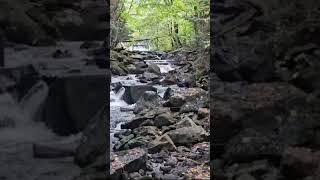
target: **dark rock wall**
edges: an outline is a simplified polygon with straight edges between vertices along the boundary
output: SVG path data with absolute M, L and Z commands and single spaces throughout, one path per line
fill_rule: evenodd
M 104 40 L 108 34 L 107 29 L 109 27 L 108 16 L 108 2 L 103 0 L 94 1 L 88 0 L 64 1 L 55 0 L 51 1 L 8 0 L 0 0 L 0 31 L 3 31 L 7 39 L 7 40 L 18 43 L 22 43 L 34 45 L 50 45 L 54 43 L 53 39 L 76 40 Z
M 318 135 L 320 111 L 319 106 L 319 88 L 320 81 L 319 64 L 320 40 L 318 35 L 320 30 L 319 15 L 320 2 L 313 0 L 299 1 L 285 0 L 281 1 L 275 0 L 268 1 L 256 0 L 217 0 L 212 3 L 211 26 L 211 79 L 210 83 L 211 113 L 211 155 L 214 173 L 212 176 L 219 178 L 250 179 L 287 179 L 319 178 L 319 171 L 309 168 L 320 147 L 317 141 Z M 288 170 L 299 169 L 300 177 L 289 175 Z M 288 150 L 290 155 L 282 155 Z M 261 169 L 261 162 L 263 162 L 265 168 Z M 296 151 L 290 151 L 293 146 Z M 256 172 L 260 168 L 260 174 Z

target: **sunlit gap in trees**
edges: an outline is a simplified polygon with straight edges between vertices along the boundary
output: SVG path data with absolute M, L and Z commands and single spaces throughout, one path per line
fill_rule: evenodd
M 118 0 L 112 9 L 115 13 L 112 18 L 113 27 L 112 28 L 112 46 L 118 46 L 124 43 L 128 46 L 135 45 L 134 47 L 141 47 L 152 50 L 160 50 L 167 51 L 185 47 L 198 48 L 206 47 L 209 45 L 210 29 L 209 24 L 210 4 L 210 0 Z

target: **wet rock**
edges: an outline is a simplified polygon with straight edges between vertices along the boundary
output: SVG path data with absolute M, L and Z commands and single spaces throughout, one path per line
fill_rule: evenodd
M 208 107 L 208 97 L 206 96 L 200 96 L 199 98 L 192 100 L 191 100 L 184 104 L 182 106 L 180 109 L 180 113 L 182 113 L 195 112 L 195 113 L 199 111 L 200 108 Z
M 180 108 L 182 105 L 186 103 L 186 99 L 183 95 L 177 94 L 178 95 L 174 95 L 169 98 L 169 100 L 163 105 L 166 107 Z
M 166 133 L 172 140 L 176 145 L 184 145 L 189 146 L 195 143 L 200 142 L 206 139 L 206 135 L 207 137 L 208 135 L 202 127 L 196 126 L 192 126 L 194 127 L 185 127 L 170 131 Z
M 159 131 L 157 127 L 153 126 L 142 126 L 144 127 L 140 127 L 133 130 L 133 133 L 137 136 L 155 136 L 159 135 L 158 131 Z
M 133 136 L 135 135 L 131 134 L 127 136 L 121 136 L 121 140 L 116 143 L 114 147 L 114 150 L 118 151 L 125 150 L 129 149 L 129 147 L 127 143 L 132 139 L 135 137 Z
M 116 93 L 120 90 L 123 86 L 121 82 L 117 82 L 115 83 L 111 83 L 111 88 L 110 89 Z
M 185 127 L 193 127 L 197 125 L 193 122 L 193 120 L 188 117 L 186 117 L 184 118 L 180 121 L 173 125 L 172 124 L 172 128 L 176 128 L 177 129 Z
M 125 129 L 121 129 L 123 130 L 114 133 L 114 137 L 119 138 L 119 139 L 124 136 L 128 136 L 132 133 L 131 130 Z
M 142 116 L 138 116 L 129 121 L 124 123 L 125 124 L 121 124 L 121 128 L 124 129 L 134 129 L 140 127 L 143 123 L 149 119 L 151 118 L 143 116 Z
M 168 100 L 173 94 L 173 90 L 169 87 L 170 88 L 167 88 L 164 94 L 163 98 L 164 100 Z
M 170 114 L 166 113 L 162 114 L 161 114 L 156 117 L 154 121 L 154 125 L 158 127 L 167 126 L 174 124 L 176 121 Z
M 126 90 L 124 95 L 123 98 L 127 103 L 132 104 L 137 103 L 138 100 L 143 96 L 145 92 L 150 91 L 156 92 L 157 90 L 157 89 L 151 86 L 147 85 L 137 85 L 133 86 L 125 86 L 125 88 Z
M 121 64 L 114 61 L 111 61 L 110 64 L 111 72 L 116 75 L 123 76 L 127 75 L 127 70 L 120 66 L 122 66 Z
M 137 101 L 136 106 L 134 110 L 134 113 L 138 113 L 148 109 L 149 110 L 155 109 L 161 105 L 161 99 L 158 95 L 157 92 L 151 91 L 146 91 L 141 98 Z
M 148 67 L 147 71 L 151 73 L 158 74 L 156 75 L 161 75 L 161 71 L 159 67 L 158 68 L 157 64 L 151 63 L 147 65 L 149 66 Z
M 149 153 L 157 153 L 163 150 L 170 150 L 172 151 L 177 149 L 174 143 L 171 139 L 167 134 L 165 134 L 161 136 L 156 138 L 154 141 L 150 142 L 148 150 Z
M 67 135 L 81 131 L 85 128 L 89 120 L 97 113 L 97 109 L 99 109 L 105 104 L 105 100 L 100 97 L 109 97 L 109 93 L 104 90 L 109 88 L 106 82 L 108 78 L 107 72 L 103 72 L 96 70 L 94 73 L 86 72 L 82 72 L 78 74 L 72 74 L 70 75 L 66 74 L 61 77 L 57 78 L 51 83 L 49 93 L 44 110 L 44 120 L 48 126 L 55 132 L 62 135 Z
M 109 111 L 109 107 L 103 106 L 99 111 L 90 121 L 83 133 L 83 136 L 81 140 L 80 144 L 76 150 L 75 158 L 75 162 L 81 167 L 87 166 L 95 161 L 97 157 L 101 156 L 99 155 L 104 155 L 107 150 L 107 147 L 108 143 L 105 137 L 106 133 L 106 129 L 107 127 L 105 126 L 106 118 L 107 111 Z
M 156 74 L 149 72 L 144 72 L 143 75 L 143 77 L 141 77 L 148 81 L 152 81 L 159 80 L 161 77 Z
M 123 172 L 131 173 L 132 172 L 137 172 L 141 169 L 145 169 L 146 167 L 147 154 L 145 150 L 139 148 L 135 148 L 130 150 L 117 152 L 111 154 L 111 177 L 117 179 L 122 173 Z
M 185 73 L 181 75 L 180 76 L 177 81 L 177 85 L 180 87 L 188 87 L 186 88 L 196 87 L 196 76 L 195 78 L 194 74 Z
M 127 66 L 128 73 L 131 74 L 141 74 L 145 71 L 143 70 L 142 70 L 131 64 Z
M 151 141 L 155 139 L 154 137 L 150 136 L 139 136 L 141 137 L 137 137 L 132 139 L 127 142 L 127 145 L 130 149 L 138 147 L 147 147 L 147 146 L 150 142 Z
M 162 85 L 173 85 L 177 84 L 177 79 L 178 79 L 175 71 L 172 71 L 167 74 L 162 82 Z

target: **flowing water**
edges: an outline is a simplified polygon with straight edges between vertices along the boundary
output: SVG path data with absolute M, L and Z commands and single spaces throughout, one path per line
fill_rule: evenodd
M 135 104 L 130 105 L 125 102 L 122 98 L 125 91 L 125 87 L 122 87 L 117 91 L 116 92 L 110 88 L 111 89 L 110 94 L 110 147 L 112 151 L 112 149 L 117 140 L 118 139 L 114 138 L 114 133 L 121 131 L 123 131 L 121 128 L 121 124 L 128 121 L 134 117 L 134 115 L 132 111 L 121 111 L 121 107 L 123 109 L 134 109 L 135 105 Z M 126 76 L 114 76 L 110 79 L 112 84 L 121 82 L 122 86 L 147 85 L 146 84 L 142 83 L 140 83 L 134 74 L 132 75 L 133 74 Z M 148 60 L 144 62 L 148 63 L 146 64 L 153 63 L 154 63 L 158 65 L 162 74 L 165 74 L 175 69 L 175 65 L 169 60 Z M 157 92 L 159 96 L 163 97 L 165 92 L 168 87 L 166 87 L 159 85 L 154 85 L 153 87 L 157 88 Z

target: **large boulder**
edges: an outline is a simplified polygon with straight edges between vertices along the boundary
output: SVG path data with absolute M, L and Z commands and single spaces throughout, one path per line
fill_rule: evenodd
M 126 90 L 125 89 L 125 93 L 123 97 L 124 101 L 125 101 L 130 104 L 134 104 L 135 103 L 143 96 L 146 91 L 150 91 L 157 92 L 157 90 L 156 88 L 149 85 L 136 85 L 132 86 L 124 86 Z
M 172 118 L 172 115 L 168 113 L 164 113 L 159 115 L 154 119 L 154 125 L 158 127 L 167 126 L 169 126 L 173 124 L 177 121 L 173 116 Z
M 112 74 L 116 75 L 123 76 L 128 74 L 127 70 L 123 65 L 122 63 L 115 61 L 111 61 L 110 63 L 110 67 Z
M 166 133 L 172 140 L 176 145 L 182 145 L 189 146 L 198 142 L 202 142 L 203 141 L 207 138 L 208 134 L 207 133 L 202 127 L 198 126 L 189 126 L 191 127 L 186 127 L 180 128 L 170 131 Z
M 137 101 L 136 106 L 134 110 L 134 114 L 135 112 L 136 114 L 146 110 L 151 110 L 159 108 L 159 107 L 161 104 L 162 99 L 161 98 L 157 93 L 158 92 L 150 91 L 146 91 L 141 98 Z
M 109 88 L 107 83 L 108 79 L 104 71 L 103 73 L 98 72 L 91 74 L 86 72 L 78 74 L 65 74 L 64 76 L 57 79 L 52 83 L 49 92 L 48 98 L 45 106 L 44 113 L 44 120 L 49 127 L 53 129 L 56 133 L 61 134 L 70 134 L 78 132 L 84 130 L 89 120 L 97 113 L 97 109 L 101 108 L 106 103 L 105 99 L 100 97 L 109 97 L 109 93 L 105 90 Z

